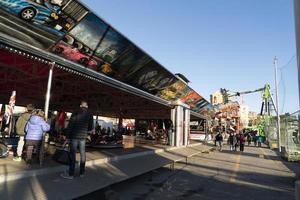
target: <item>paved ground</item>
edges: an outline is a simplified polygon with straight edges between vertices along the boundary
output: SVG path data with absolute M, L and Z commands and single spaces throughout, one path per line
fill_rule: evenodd
M 83 197 L 79 198 L 80 200 L 95 199 L 107 199 L 111 200 L 120 199 L 133 199 L 137 200 L 144 199 L 148 200 L 155 199 L 181 199 L 222 200 L 226 199 L 235 200 L 253 200 L 265 199 L 278 200 L 285 200 L 294 199 L 294 181 L 300 178 L 300 163 L 289 163 L 280 159 L 275 152 L 267 148 L 246 147 L 244 152 L 230 152 L 226 146 L 222 152 L 216 151 L 205 154 L 196 155 L 189 159 L 189 164 L 182 163 L 176 164 L 176 170 L 172 171 L 167 168 L 161 168 L 146 174 L 95 192 Z
M 39 166 L 39 162 L 38 161 L 31 163 L 33 164 L 29 167 L 28 167 L 23 159 L 22 162 L 15 162 L 13 161 L 13 157 L 14 156 L 10 155 L 6 158 L 1 158 L 0 163 L 0 176 L 2 175 L 6 175 L 12 173 L 22 172 L 32 170 L 49 168 L 53 167 L 60 166 L 60 164 L 52 160 L 52 155 L 54 154 L 55 148 L 54 146 L 50 146 L 47 148 L 49 156 L 48 154 L 45 159 L 44 166 Z M 149 145 L 145 144 L 142 146 L 137 146 L 134 148 L 127 149 L 119 148 L 98 149 L 94 148 L 87 148 L 87 152 L 86 157 L 87 161 L 104 158 L 124 155 L 128 155 L 133 153 L 137 153 L 151 150 L 160 149 L 166 148 L 168 146 L 160 145 Z M 79 154 L 77 154 L 77 160 L 79 160 Z
M 165 146 L 157 146 L 157 145 L 137 147 L 133 149 L 128 149 L 102 150 L 98 152 L 93 151 L 89 153 L 91 160 L 87 161 L 87 171 L 84 178 L 75 177 L 74 181 L 60 178 L 59 173 L 65 171 L 67 167 L 62 165 L 54 166 L 49 166 L 45 164 L 42 168 L 21 170 L 22 167 L 16 168 L 12 171 L 8 170 L 12 161 L 6 160 L 7 164 L 3 164 L 0 168 L 4 168 L 3 173 L 0 173 L 0 199 L 3 200 L 43 200 L 49 199 L 62 200 L 73 199 L 80 196 L 88 194 L 106 187 L 149 172 L 167 165 L 170 166 L 176 161 L 185 161 L 187 157 L 209 151 L 211 146 L 199 143 L 186 147 L 173 147 L 165 148 Z M 102 157 L 107 154 L 109 157 Z M 18 163 L 20 166 L 24 163 Z

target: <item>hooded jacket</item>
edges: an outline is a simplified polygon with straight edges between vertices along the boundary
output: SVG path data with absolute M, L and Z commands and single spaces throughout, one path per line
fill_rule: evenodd
M 25 129 L 27 134 L 26 133 L 25 139 L 28 140 L 42 140 L 43 133 L 49 131 L 50 129 L 50 125 L 46 123 L 44 119 L 42 117 L 35 115 L 33 116 L 31 116 L 27 124 L 26 125 Z

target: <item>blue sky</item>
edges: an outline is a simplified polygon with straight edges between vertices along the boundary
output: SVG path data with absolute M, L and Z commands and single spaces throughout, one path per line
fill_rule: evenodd
M 252 90 L 262 87 L 269 82 L 274 90 L 274 76 L 273 59 L 276 55 L 279 60 L 278 67 L 285 67 L 279 71 L 279 81 L 280 101 L 281 112 L 292 112 L 298 110 L 298 94 L 295 39 L 293 5 L 293 0 L 157 0 L 112 0 L 108 1 L 98 0 L 81 0 L 96 13 L 160 63 L 172 72 L 184 74 L 191 82 L 190 86 L 208 100 L 210 94 L 222 87 L 234 91 Z M 244 102 L 254 111 L 259 112 L 261 104 L 261 93 L 244 96 Z

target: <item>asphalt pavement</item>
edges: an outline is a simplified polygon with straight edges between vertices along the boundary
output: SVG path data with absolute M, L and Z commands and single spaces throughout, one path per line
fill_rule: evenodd
M 198 154 L 188 159 L 188 165 L 184 162 L 177 163 L 174 171 L 167 168 L 162 168 L 109 187 L 79 198 L 81 200 L 93 199 L 126 200 L 139 200 L 144 199 L 149 200 L 164 199 L 173 199 L 222 200 L 226 199 L 231 200 L 290 200 L 294 199 L 294 182 L 299 179 L 300 171 L 300 167 L 299 163 L 294 163 L 283 160 L 278 156 L 276 152 L 265 147 L 260 148 L 251 146 L 246 146 L 244 152 L 238 152 L 230 151 L 226 145 L 221 152 L 216 150 L 212 152 L 206 153 Z

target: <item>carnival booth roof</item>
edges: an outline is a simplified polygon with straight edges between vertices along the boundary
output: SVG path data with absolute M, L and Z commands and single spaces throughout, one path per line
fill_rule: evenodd
M 169 116 L 170 102 L 179 101 L 188 105 L 194 114 L 205 114 L 213 108 L 204 98 L 134 44 L 103 20 L 97 16 L 88 8 L 80 2 L 75 0 L 63 0 L 58 4 L 48 2 L 28 0 L 12 1 L 0 0 L 0 64 L 1 68 L 0 73 L 2 83 L 0 84 L 1 102 L 6 102 L 11 90 L 17 90 L 17 104 L 35 103 L 42 106 L 44 99 L 50 63 L 55 62 L 54 66 L 53 81 L 51 92 L 51 109 L 62 109 L 71 110 L 78 105 L 79 99 L 87 99 L 98 114 L 107 115 L 119 115 L 130 116 L 138 115 L 142 109 L 155 116 L 164 115 Z M 27 15 L 23 14 L 24 10 L 27 10 Z

